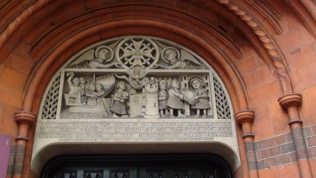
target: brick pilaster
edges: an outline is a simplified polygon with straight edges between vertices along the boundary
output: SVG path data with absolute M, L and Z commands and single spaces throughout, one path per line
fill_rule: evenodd
M 299 116 L 298 111 L 298 107 L 302 102 L 302 97 L 300 94 L 292 93 L 293 94 L 289 94 L 282 97 L 278 100 L 281 107 L 287 112 L 289 119 L 289 123 L 291 130 L 293 141 L 295 148 L 296 155 L 298 160 L 298 164 L 300 172 L 302 178 L 312 178 L 311 168 L 309 163 L 308 156 L 307 148 L 305 143 L 305 139 L 303 133 L 302 126 L 302 122 Z
M 251 178 L 257 178 L 259 177 L 258 172 L 257 160 L 255 150 L 254 139 L 254 135 L 252 131 L 252 126 L 254 119 L 255 114 L 254 113 L 253 111 L 241 111 L 243 112 L 236 113 L 235 116 L 236 121 L 242 126 L 243 135 L 242 138 L 243 138 L 246 149 L 247 157 L 249 172 Z
M 15 115 L 15 120 L 18 126 L 18 135 L 15 139 L 17 144 L 16 145 L 16 150 L 14 159 L 14 163 L 12 171 L 13 171 L 13 178 L 20 178 L 22 174 L 24 158 L 25 158 L 26 145 L 28 140 L 28 136 L 29 128 L 33 125 L 34 125 L 36 120 L 36 116 L 34 114 L 27 112 L 26 112 L 20 111 L 22 112 L 17 112 Z

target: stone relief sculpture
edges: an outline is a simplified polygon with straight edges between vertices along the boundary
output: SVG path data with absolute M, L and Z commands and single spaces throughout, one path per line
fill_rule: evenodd
M 65 76 L 67 83 L 63 88 L 65 102 L 62 107 L 61 118 L 84 118 L 87 114 L 90 118 L 93 114 L 96 118 L 145 118 L 149 119 L 170 118 L 206 118 L 213 115 L 211 111 L 211 97 L 210 86 L 205 84 L 210 82 L 210 74 L 207 70 L 206 65 L 201 62 L 188 51 L 182 48 L 162 45 L 154 40 L 149 38 L 139 37 L 129 37 L 107 44 L 102 44 L 91 49 L 83 55 L 78 57 L 81 61 L 74 60 L 66 67 Z M 177 73 L 177 69 L 181 69 L 181 72 Z M 94 55 L 92 59 L 92 51 Z
M 157 44 L 153 40 L 146 38 L 128 38 L 121 41 L 118 45 L 116 49 L 116 57 L 120 66 L 122 66 L 127 72 L 128 76 L 117 76 L 123 79 L 130 83 L 130 85 L 137 89 L 141 89 L 144 84 L 144 78 L 148 72 L 148 69 L 152 68 L 157 62 L 159 58 L 159 50 Z
M 162 50 L 161 56 L 162 60 L 167 64 L 157 64 L 156 63 L 155 68 L 172 69 L 206 69 L 204 65 L 197 61 L 194 57 L 182 58 L 180 57 L 185 55 L 180 55 L 180 54 L 179 50 L 173 47 L 167 47 Z M 186 53 L 183 51 L 182 49 L 182 53 Z
M 167 104 L 168 95 L 167 88 L 167 81 L 163 79 L 159 81 L 159 88 L 158 99 L 160 115 L 162 117 L 166 117 L 168 115 Z
M 182 114 L 183 106 L 183 101 L 185 97 L 181 92 L 180 89 L 180 83 L 178 79 L 173 79 L 171 82 L 171 86 L 169 90 L 168 91 L 167 107 L 169 108 L 169 112 L 171 117 L 174 117 L 174 110 L 178 117 L 184 117 L 186 116 Z
M 124 82 L 123 83 L 122 81 L 117 83 L 117 88 L 114 95 L 112 95 L 111 107 L 110 109 L 113 113 L 112 117 L 122 117 L 127 116 L 128 112 L 127 111 L 127 103 L 128 97 L 129 95 L 127 91 L 124 90 L 126 90 L 126 86 Z
M 195 101 L 191 108 L 196 110 L 196 117 L 200 117 L 200 109 L 203 113 L 202 114 L 202 117 L 206 117 L 207 113 L 207 109 L 211 108 L 210 107 L 209 101 L 209 97 L 206 89 L 204 88 L 205 84 L 201 78 L 195 77 L 190 80 L 190 85 L 193 89 L 193 97 Z
M 105 99 L 104 96 L 108 95 L 111 92 L 115 85 L 115 79 L 113 75 L 106 75 L 95 78 L 95 74 L 86 79 L 83 77 L 77 78 L 79 77 L 73 77 L 76 75 L 72 72 L 69 73 L 66 73 L 69 91 L 69 92 L 64 94 L 65 100 L 65 105 L 69 108 L 66 110 L 73 114 L 78 113 L 99 113 L 106 117 L 110 116 L 109 108 L 110 104 L 109 99 Z
M 74 64 L 69 66 L 69 68 L 109 68 L 114 66 L 118 66 L 119 65 L 115 62 L 111 63 L 108 63 L 113 59 L 114 55 L 113 51 L 110 47 L 102 45 L 102 46 L 97 47 L 94 54 L 95 56 L 96 57 L 90 60 L 85 60 L 79 63 Z
M 80 85 L 79 87 L 80 82 L 79 78 L 75 77 L 74 78 L 74 73 L 69 73 L 65 74 L 70 77 L 68 79 L 67 81 L 69 85 L 69 86 L 70 89 L 69 94 L 75 94 L 82 95 L 83 93 L 83 89 L 82 89 Z

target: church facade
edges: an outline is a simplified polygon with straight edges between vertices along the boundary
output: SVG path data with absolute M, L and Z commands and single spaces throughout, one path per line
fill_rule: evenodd
M 251 1 L 247 0 L 196 0 L 154 0 L 150 1 L 138 0 L 125 1 L 115 0 L 73 0 L 61 1 L 35 0 L 29 1 L 5 0 L 0 3 L 0 140 L 0 177 L 27 178 L 178 178 L 271 178 L 296 177 L 309 178 L 316 177 L 316 125 L 314 104 L 316 99 L 315 59 L 316 18 L 314 14 L 316 3 L 311 0 L 300 1 L 276 0 Z

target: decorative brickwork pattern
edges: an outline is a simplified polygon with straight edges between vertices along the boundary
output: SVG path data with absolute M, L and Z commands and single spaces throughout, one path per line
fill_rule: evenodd
M 57 75 L 55 79 L 52 83 L 51 87 L 48 91 L 46 95 L 46 97 L 42 110 L 42 119 L 55 119 L 56 117 L 57 111 L 58 97 L 60 85 L 60 79 L 61 79 L 60 75 L 61 74 Z
M 282 135 L 255 143 L 255 147 L 257 159 L 257 162 L 258 170 L 274 167 L 283 165 L 298 161 L 297 160 L 296 153 L 295 154 L 295 149 L 291 133 L 286 134 Z
M 215 99 L 216 103 L 216 107 L 217 115 L 219 119 L 231 119 L 231 115 L 229 103 L 226 96 L 225 92 L 221 84 L 217 78 L 215 77 L 213 77 L 214 83 Z
M 304 128 L 303 131 L 305 139 L 308 152 L 308 155 L 309 159 L 316 159 L 316 125 L 312 125 L 314 126 Z
M 303 132 L 307 148 L 308 155 L 304 155 L 299 152 L 298 156 L 295 152 L 295 147 L 292 134 L 289 133 L 272 138 L 260 141 L 255 143 L 255 147 L 257 159 L 258 170 L 270 168 L 279 166 L 295 162 L 299 159 L 306 159 L 307 157 L 310 159 L 316 159 L 316 125 L 312 126 L 303 128 Z M 300 145 L 304 145 L 304 139 L 296 138 L 296 141 L 298 145 L 298 149 L 300 149 Z M 250 151 L 250 149 L 246 144 L 246 149 Z M 249 160 L 254 160 L 253 158 Z M 295 138 L 295 132 L 294 135 Z M 251 166 L 251 161 L 250 164 Z
M 16 151 L 16 146 L 15 144 L 11 146 L 9 161 L 7 171 L 7 175 L 11 175 L 13 172 L 14 163 L 14 159 Z

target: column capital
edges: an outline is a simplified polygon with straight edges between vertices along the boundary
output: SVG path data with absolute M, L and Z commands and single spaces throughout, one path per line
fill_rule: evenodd
M 31 112 L 19 111 L 20 112 L 16 112 L 14 116 L 15 118 L 15 120 L 18 125 L 22 124 L 26 124 L 30 126 L 34 125 L 36 121 L 36 115 L 35 115 L 32 113 Z
M 255 116 L 255 115 L 254 111 L 242 111 L 235 114 L 235 119 L 237 122 L 237 123 L 242 125 L 242 124 L 246 122 L 253 123 Z
M 302 102 L 302 95 L 297 93 L 290 93 L 292 94 L 285 95 L 279 98 L 278 101 L 280 105 L 283 109 L 287 109 L 291 106 L 297 106 L 301 104 Z

